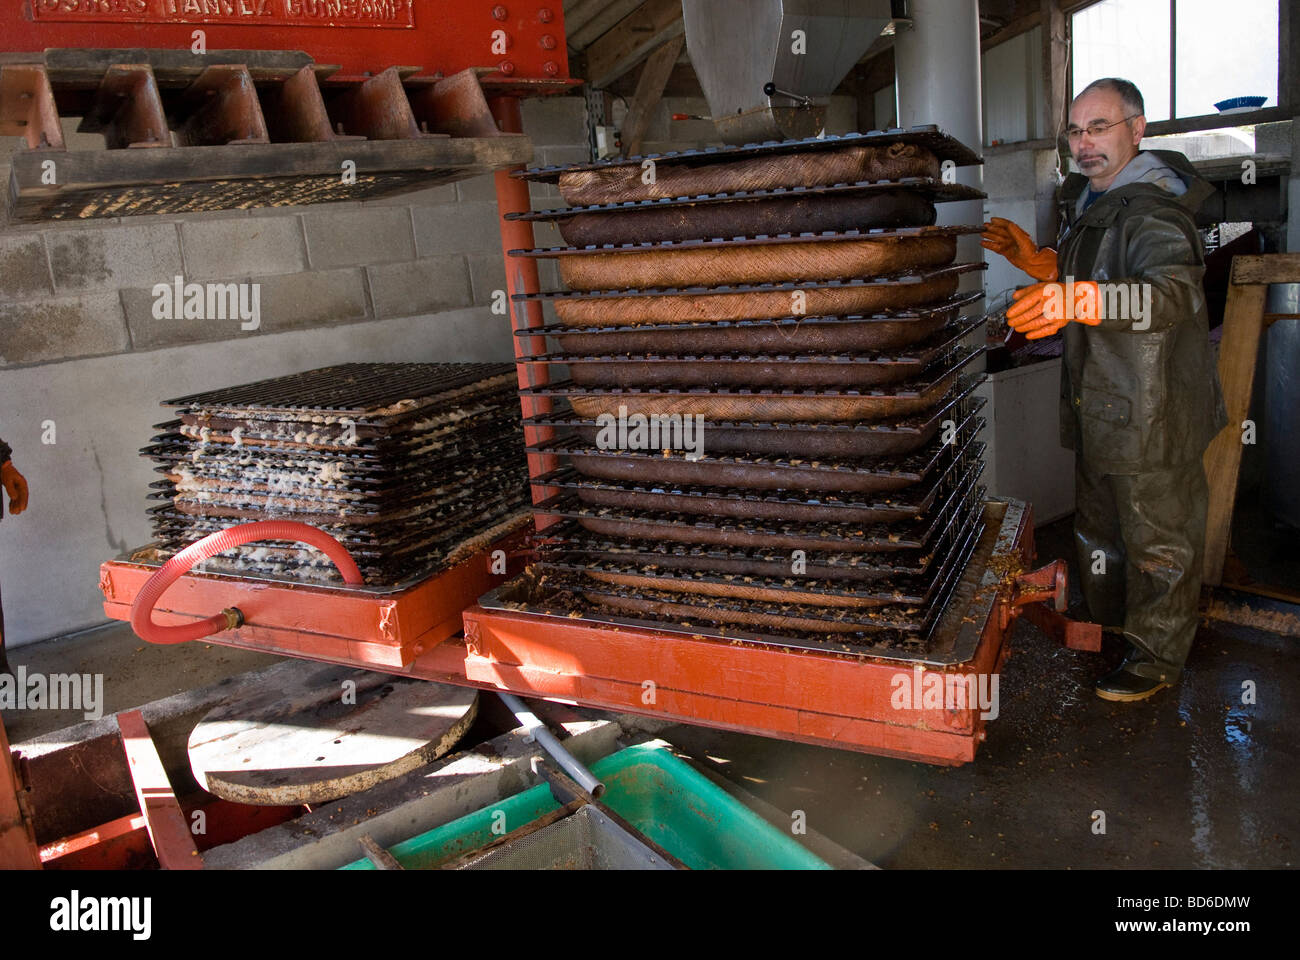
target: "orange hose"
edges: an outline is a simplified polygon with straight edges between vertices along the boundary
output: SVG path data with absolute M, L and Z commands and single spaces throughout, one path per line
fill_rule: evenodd
M 343 545 L 329 534 L 303 523 L 288 521 L 262 521 L 234 526 L 210 535 L 190 545 L 168 560 L 145 584 L 132 604 L 131 625 L 137 636 L 150 643 L 172 644 L 195 640 L 242 625 L 242 613 L 233 607 L 198 622 L 174 626 L 161 626 L 152 621 L 153 608 L 166 590 L 197 563 L 237 546 L 256 540 L 285 540 L 304 543 L 323 551 L 342 573 L 345 583 L 360 586 L 363 580 L 360 570 Z

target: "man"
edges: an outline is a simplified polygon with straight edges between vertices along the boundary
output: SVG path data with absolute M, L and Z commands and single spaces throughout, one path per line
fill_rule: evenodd
M 0 483 L 10 499 L 10 512 L 16 516 L 25 510 L 28 500 L 28 486 L 24 477 L 14 467 L 11 461 L 11 448 L 0 438 Z M 2 605 L 0 607 L 0 674 L 11 673 L 5 652 L 5 636 Z M 3 499 L 0 497 L 0 516 L 3 516 Z
M 1196 632 L 1208 493 L 1201 457 L 1210 440 L 1227 422 L 1208 334 L 1208 317 L 1203 287 L 1204 257 L 1193 214 L 1213 189 L 1179 152 L 1138 149 L 1146 128 L 1141 92 L 1129 81 L 1110 77 L 1092 82 L 1073 100 L 1066 136 L 1078 169 L 1062 185 L 1064 224 L 1058 252 L 1037 248 L 1024 231 L 1004 219 L 985 224 L 984 244 L 1042 282 L 1019 291 L 1007 315 L 1010 326 L 1035 339 L 1064 329 L 1061 405 L 1061 444 L 1076 451 L 1075 543 L 1084 598 L 1094 621 L 1121 628 L 1129 644 L 1123 664 L 1095 684 L 1098 696 L 1113 701 L 1140 701 L 1177 681 Z

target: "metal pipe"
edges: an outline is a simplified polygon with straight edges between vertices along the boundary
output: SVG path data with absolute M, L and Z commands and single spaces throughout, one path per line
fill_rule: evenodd
M 540 744 L 580 786 L 595 799 L 604 793 L 604 785 L 582 764 L 566 750 L 543 723 L 527 707 L 521 700 L 509 693 L 498 691 L 498 695 L 508 708 L 525 727 L 530 738 Z

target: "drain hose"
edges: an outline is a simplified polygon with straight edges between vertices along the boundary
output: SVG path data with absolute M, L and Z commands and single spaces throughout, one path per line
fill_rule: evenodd
M 255 540 L 285 540 L 304 543 L 323 551 L 340 571 L 347 585 L 360 585 L 364 581 L 359 569 L 342 544 L 327 533 L 306 524 L 290 521 L 262 521 L 234 526 L 212 534 L 192 544 L 169 559 L 146 583 L 132 604 L 131 625 L 138 637 L 151 643 L 172 644 L 195 640 L 242 625 L 244 615 L 234 606 L 198 622 L 174 626 L 162 626 L 152 622 L 153 608 L 165 591 L 196 564 L 226 550 Z

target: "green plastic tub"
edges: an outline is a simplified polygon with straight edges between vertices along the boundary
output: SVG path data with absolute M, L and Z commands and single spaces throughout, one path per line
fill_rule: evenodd
M 829 865 L 678 758 L 662 742 L 629 747 L 603 758 L 590 769 L 607 787 L 600 800 L 651 840 L 693 869 L 830 869 Z M 544 783 L 391 847 L 390 852 L 405 869 L 430 869 L 501 838 L 501 829 L 491 831 L 495 822 L 509 833 L 560 807 Z M 375 869 L 368 859 L 362 858 L 341 869 Z

